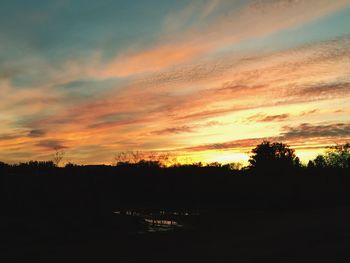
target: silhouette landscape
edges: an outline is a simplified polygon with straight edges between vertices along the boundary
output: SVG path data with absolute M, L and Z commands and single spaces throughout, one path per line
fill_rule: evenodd
M 257 260 L 286 260 L 302 262 L 313 260 L 324 262 L 332 260 L 336 252 L 337 259 L 348 259 L 347 247 L 350 231 L 348 223 L 350 216 L 349 210 L 350 194 L 348 190 L 350 165 L 350 144 L 332 146 L 324 155 L 317 156 L 306 165 L 302 165 L 292 149 L 283 143 L 263 141 L 252 150 L 248 166 L 242 167 L 235 163 L 222 165 L 218 163 L 204 165 L 200 163 L 164 165 L 159 159 L 169 161 L 164 156 L 135 152 L 125 152 L 117 155 L 115 165 L 76 165 L 69 163 L 62 167 L 57 167 L 58 153 L 53 155 L 53 161 L 33 161 L 12 165 L 1 163 L 1 195 L 2 247 L 6 248 L 1 254 L 14 261 L 56 262 L 80 260 L 89 262 L 114 260 L 137 261 L 141 260 L 178 262 L 184 258 L 189 261 L 238 260 L 245 262 Z
M 0 14 L 0 262 L 10 263 L 115 262 L 175 262 L 243 262 L 350 262 L 350 0 L 134 0 L 30 0 L 1 0 Z

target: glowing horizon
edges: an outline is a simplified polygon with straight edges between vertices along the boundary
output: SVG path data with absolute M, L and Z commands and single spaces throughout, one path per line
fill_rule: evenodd
M 323 152 L 327 146 L 350 141 L 350 26 L 350 0 L 234 0 L 181 0 L 177 1 L 151 0 L 146 2 L 106 1 L 33 0 L 29 3 L 5 0 L 0 11 L 0 89 L 1 93 L 0 114 L 0 161 L 12 163 L 33 160 L 50 160 L 55 150 L 64 150 L 66 161 L 81 164 L 112 163 L 117 152 L 130 150 L 151 151 L 168 151 L 193 161 L 212 162 L 247 162 L 247 151 L 265 139 L 284 142 L 296 150 L 296 154 L 305 162 Z

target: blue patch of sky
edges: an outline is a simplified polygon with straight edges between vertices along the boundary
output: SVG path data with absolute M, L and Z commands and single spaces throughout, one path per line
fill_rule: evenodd
M 6 0 L 1 3 L 0 18 L 0 36 L 7 38 L 11 38 L 14 43 L 25 43 L 49 59 L 55 60 L 73 55 L 78 56 L 83 56 L 97 49 L 107 58 L 126 47 L 147 45 L 158 38 L 163 26 L 164 17 L 174 10 L 178 10 L 189 4 L 190 0 L 165 1 L 161 0 L 136 1 L 124 0 L 105 0 L 101 1 L 83 0 L 57 0 L 45 1 L 41 0 L 23 1 L 16 0 L 12 1 Z
M 350 37 L 350 7 L 342 10 L 295 27 L 282 30 L 273 34 L 262 37 L 249 39 L 222 49 L 217 53 L 236 52 L 248 52 L 250 51 L 267 52 L 275 51 L 292 48 L 307 44 L 312 43 L 330 40 L 342 37 Z
M 5 45 L 0 43 L 0 67 L 7 69 L 9 62 L 19 73 L 12 77 L 12 84 L 20 88 L 32 87 L 45 82 L 50 76 L 46 76 L 42 71 L 42 67 L 35 67 L 38 60 L 59 70 L 66 60 L 72 58 L 77 59 L 81 58 L 85 61 L 97 51 L 104 61 L 114 58 L 118 52 L 131 48 L 144 48 L 148 45 L 158 41 L 161 36 L 164 18 L 175 10 L 180 10 L 189 4 L 190 0 L 169 1 L 157 0 L 138 1 L 114 0 L 93 1 L 89 0 L 51 0 L 47 1 L 41 0 L 24 1 L 16 0 L 5 0 L 1 2 L 0 15 L 0 38 L 5 41 Z
M 214 6 L 212 10 L 205 14 L 208 10 L 204 9 L 209 6 L 211 0 L 199 0 L 195 3 L 199 6 L 193 5 L 199 8 L 194 8 L 189 16 L 184 19 L 180 17 L 179 19 L 183 19 L 182 22 L 181 20 L 177 21 L 178 23 L 176 28 L 176 32 L 172 32 L 175 34 L 180 34 L 185 31 L 194 26 L 196 28 L 200 30 L 201 29 L 205 30 L 208 26 L 210 26 L 212 22 L 221 17 L 227 15 L 227 11 L 229 10 L 232 16 L 240 12 L 243 7 L 249 4 L 251 0 L 241 0 L 227 1 L 223 1 L 218 4 Z M 190 6 L 188 8 L 192 9 Z
M 113 89 L 117 92 L 121 88 L 128 82 L 124 79 L 110 78 L 111 79 L 99 80 L 79 80 L 68 83 L 56 88 L 61 88 L 65 93 L 67 97 L 75 100 L 85 100 L 91 98 L 96 99 L 96 96 L 101 95 L 106 91 Z

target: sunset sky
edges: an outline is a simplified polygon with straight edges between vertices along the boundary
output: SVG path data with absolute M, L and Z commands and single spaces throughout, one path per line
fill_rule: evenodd
M 172 152 L 183 161 L 226 162 L 247 160 L 249 150 L 264 139 L 283 141 L 296 149 L 297 154 L 303 162 L 324 151 L 326 146 L 350 141 L 350 0 L 128 0 L 33 0 L 29 1 L 1 0 L 0 16 L 0 161 L 13 163 L 31 160 L 49 160 L 56 150 L 64 150 L 66 161 L 82 164 L 102 163 L 111 164 L 117 152 L 131 150 Z

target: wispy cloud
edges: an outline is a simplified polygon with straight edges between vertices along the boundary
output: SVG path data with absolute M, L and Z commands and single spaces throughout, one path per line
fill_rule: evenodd
M 227 45 L 231 45 L 247 39 L 274 33 L 285 28 L 294 26 L 350 5 L 347 0 L 329 1 L 324 0 L 294 1 L 281 0 L 277 1 L 255 1 L 236 10 L 234 1 L 230 9 L 223 10 L 223 15 L 215 17 L 204 29 L 202 25 L 193 24 L 187 29 L 182 31 L 179 35 L 172 36 L 166 35 L 165 40 L 150 49 L 137 51 L 129 51 L 120 55 L 109 64 L 101 74 L 107 77 L 118 76 L 124 76 L 162 70 L 209 54 Z M 180 13 L 178 18 L 171 17 L 172 24 L 176 23 L 175 20 L 182 21 L 188 12 L 191 13 L 198 11 L 198 8 L 194 8 L 192 4 L 186 8 L 186 12 Z M 218 3 L 209 2 L 209 5 L 204 6 L 204 10 L 212 10 L 211 6 L 215 7 Z M 226 3 L 225 7 L 230 6 Z
M 169 135 L 176 134 L 189 133 L 196 132 L 196 130 L 202 128 L 207 127 L 211 127 L 221 125 L 221 123 L 216 121 L 210 121 L 212 122 L 208 122 L 201 124 L 188 125 L 178 126 L 162 129 L 160 130 L 152 131 L 151 134 L 158 135 Z
M 34 138 L 38 137 L 42 137 L 47 133 L 44 131 L 39 129 L 35 129 L 30 131 L 29 130 L 28 136 L 30 137 L 34 137 Z
M 302 144 L 300 136 L 304 136 L 305 144 L 316 141 L 318 136 L 320 141 L 339 140 L 348 136 L 346 123 L 350 120 L 345 111 L 338 111 L 349 108 L 350 84 L 350 45 L 349 34 L 323 41 L 302 41 L 298 44 L 288 43 L 293 41 L 277 36 L 282 32 L 293 32 L 307 23 L 317 24 L 319 20 L 350 6 L 349 0 L 286 0 L 252 1 L 205 0 L 192 2 L 186 7 L 175 4 L 172 12 L 162 14 L 158 27 L 139 24 L 139 33 L 126 31 L 120 37 L 105 24 L 93 24 L 84 31 L 69 27 L 72 32 L 57 32 L 57 39 L 49 45 L 48 36 L 29 26 L 30 36 L 37 35 L 37 41 L 17 41 L 9 31 L 3 34 L 7 43 L 13 43 L 16 50 L 25 50 L 23 58 L 17 52 L 11 53 L 11 45 L 7 45 L 6 51 L 0 51 L 0 90 L 2 96 L 0 106 L 0 149 L 10 155 L 20 152 L 25 156 L 46 157 L 42 153 L 58 148 L 68 147 L 75 160 L 90 162 L 97 144 L 106 154 L 98 153 L 98 162 L 108 160 L 114 151 L 133 148 L 159 150 L 191 149 L 195 150 L 240 148 L 257 143 L 262 138 L 274 138 Z M 82 47 L 76 53 L 64 44 L 74 35 L 77 39 L 73 44 Z M 142 40 L 127 40 L 129 35 L 148 35 Z M 44 15 L 39 18 L 49 22 L 51 16 Z M 295 33 L 291 38 L 302 39 L 303 35 Z M 19 150 L 24 148 L 29 150 L 25 153 Z M 5 30 L 0 25 L 0 33 Z M 124 40 L 127 44 L 119 46 Z M 157 15 L 157 9 L 151 9 Z
M 315 125 L 307 123 L 303 123 L 296 127 L 285 126 L 283 129 L 282 136 L 289 139 L 296 137 L 298 138 L 321 137 L 343 137 L 345 138 L 350 137 L 350 123 L 341 123 L 327 124 L 323 124 Z
M 180 150 L 191 151 L 227 150 L 247 148 L 251 148 L 258 144 L 264 140 L 277 141 L 281 141 L 293 144 L 299 148 L 303 147 L 308 148 L 312 147 L 321 148 L 319 144 L 323 144 L 322 148 L 328 145 L 332 145 L 338 142 L 343 143 L 350 139 L 350 123 L 344 123 L 322 124 L 315 125 L 307 123 L 302 124 L 294 127 L 284 126 L 280 135 L 270 137 L 252 138 L 210 144 L 206 144 L 185 148 Z M 306 140 L 319 146 L 301 143 Z
M 278 121 L 276 122 L 284 121 L 290 118 L 290 114 L 283 114 L 273 115 L 255 114 L 257 115 L 250 116 L 248 119 L 248 121 L 263 122 L 269 122 Z
M 63 149 L 68 147 L 64 146 L 64 142 L 60 140 L 45 140 L 43 141 L 39 141 L 36 145 L 36 146 L 44 148 L 50 150 L 58 150 Z

